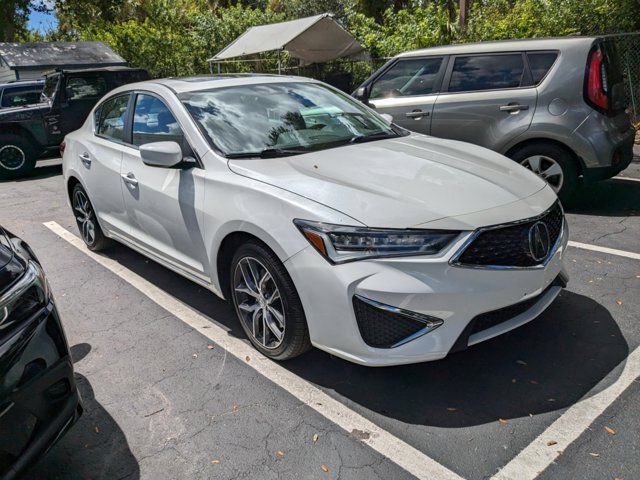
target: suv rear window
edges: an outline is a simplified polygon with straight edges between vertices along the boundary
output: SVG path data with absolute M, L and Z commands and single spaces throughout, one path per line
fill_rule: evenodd
M 521 85 L 524 72 L 524 63 L 521 53 L 515 54 L 461 56 L 456 57 L 448 88 L 449 92 L 479 91 L 484 90 L 515 88 Z
M 1 96 L 0 107 L 5 108 L 35 104 L 39 102 L 42 89 L 42 87 L 34 86 L 23 86 L 21 87 L 17 87 L 5 88 Z
M 527 54 L 532 76 L 532 80 L 535 85 L 539 84 L 553 65 L 558 55 L 557 52 L 529 52 Z

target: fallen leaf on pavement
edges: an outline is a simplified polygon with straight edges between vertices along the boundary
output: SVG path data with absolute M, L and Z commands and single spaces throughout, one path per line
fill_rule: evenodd
M 220 462 L 220 460 L 219 460 L 215 459 L 217 460 L 213 460 L 212 459 L 211 464 L 219 464 Z
M 98 426 L 96 426 L 94 427 L 95 433 L 99 433 L 100 431 L 100 430 Z
M 551 440 L 547 442 L 547 446 L 552 446 L 557 444 L 557 441 L 553 440 Z
M 314 433 L 312 439 L 313 442 L 317 442 L 318 438 L 319 438 L 317 433 Z
M 207 346 L 207 350 L 208 349 L 210 350 L 214 348 L 214 345 L 211 345 L 211 344 Z
M 322 468 L 323 472 L 327 473 L 329 469 L 328 468 L 327 466 L 323 464 L 322 466 L 321 464 L 321 470 Z
M 594 457 L 599 457 L 600 455 L 600 454 L 595 452 L 591 452 L 588 454 Z
M 192 356 L 194 359 L 197 358 L 197 354 L 195 352 Z
M 528 365 L 527 363 L 521 360 L 518 360 L 515 362 L 521 365 L 525 365 L 524 366 Z
M 250 356 L 246 356 L 245 359 L 248 363 L 250 360 Z
M 622 301 L 618 299 L 615 300 L 617 301 L 615 301 L 617 305 L 622 305 Z
M 284 452 L 282 451 L 277 451 L 276 454 L 279 457 L 284 457 Z
M 532 384 L 536 385 L 539 383 L 535 380 L 530 380 L 529 383 Z
M 508 423 L 507 420 L 500 418 L 499 418 L 498 422 L 502 424 L 506 424 Z
M 606 432 L 610 434 L 610 435 L 614 435 L 616 434 L 615 430 L 607 426 L 604 427 L 604 428 Z

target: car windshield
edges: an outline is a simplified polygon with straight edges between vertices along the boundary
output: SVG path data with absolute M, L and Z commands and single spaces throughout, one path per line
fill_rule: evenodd
M 394 137 L 405 134 L 402 130 L 389 124 L 350 97 L 322 84 L 307 82 L 253 84 L 184 93 L 179 97 L 212 146 L 231 158 L 265 156 L 284 156 L 324 149 L 346 144 Z

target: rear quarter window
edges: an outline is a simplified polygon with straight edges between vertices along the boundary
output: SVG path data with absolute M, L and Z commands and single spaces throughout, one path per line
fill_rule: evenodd
M 532 76 L 532 80 L 535 85 L 537 85 L 542 81 L 557 59 L 558 53 L 556 52 L 529 52 L 527 55 Z

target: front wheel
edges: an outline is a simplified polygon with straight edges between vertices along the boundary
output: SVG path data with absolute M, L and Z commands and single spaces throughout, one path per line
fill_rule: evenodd
M 258 241 L 249 241 L 238 249 L 233 258 L 230 271 L 230 285 L 231 295 L 237 316 L 244 331 L 254 347 L 266 356 L 275 360 L 287 360 L 302 354 L 311 347 L 306 320 L 301 302 L 294 285 L 284 266 L 274 253 Z
M 108 240 L 104 235 L 97 221 L 97 218 L 87 194 L 82 185 L 78 183 L 73 187 L 71 201 L 74 215 L 82 238 L 88 248 L 93 251 L 100 251 L 108 245 Z
M 562 148 L 556 145 L 547 143 L 538 143 L 528 145 L 514 152 L 511 158 L 538 175 L 547 182 L 556 193 L 560 199 L 564 202 L 571 198 L 578 184 L 578 174 L 576 162 L 569 153 Z

